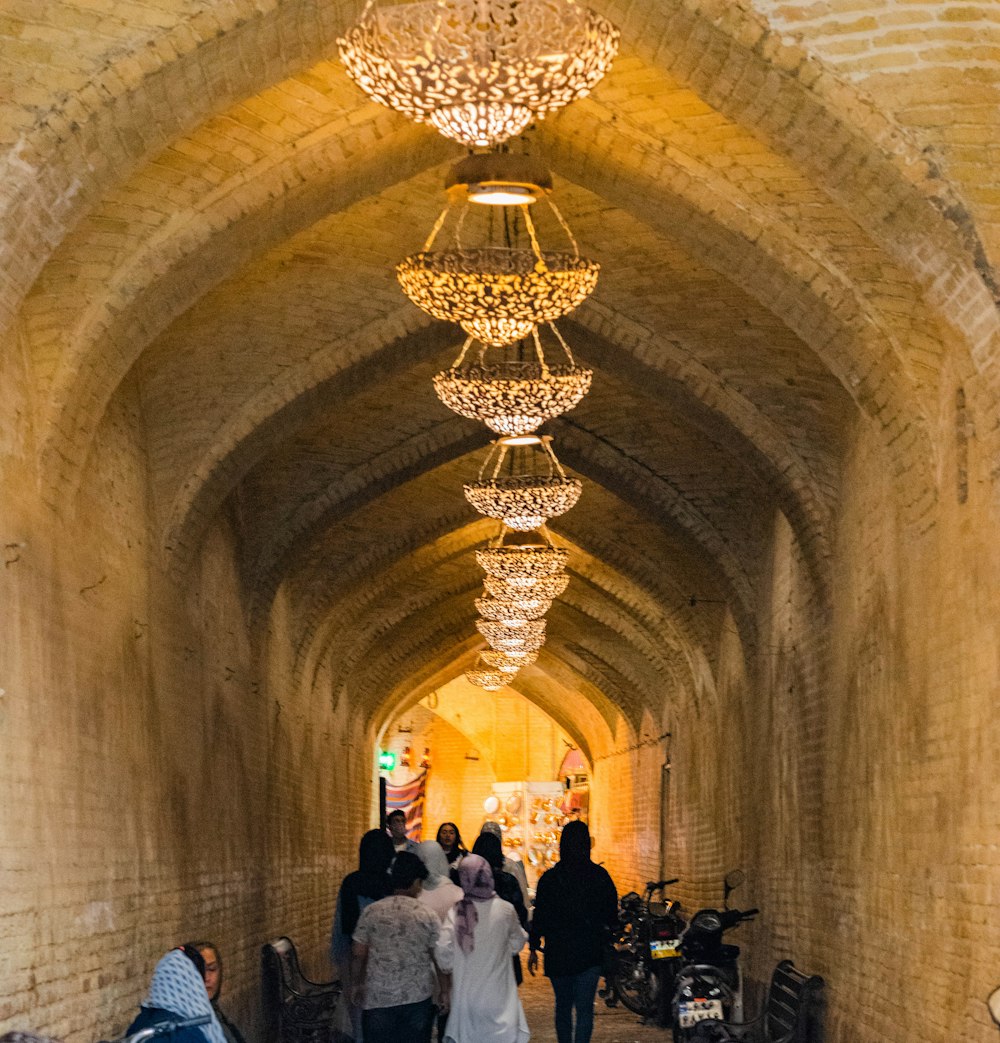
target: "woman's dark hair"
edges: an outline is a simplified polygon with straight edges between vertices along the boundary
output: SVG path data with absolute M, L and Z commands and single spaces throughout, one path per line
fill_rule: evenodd
M 203 980 L 205 977 L 205 972 L 206 964 L 204 958 L 193 943 L 185 943 L 177 947 L 195 966 Z
M 459 854 L 464 854 L 468 852 L 464 846 L 458 826 L 452 822 L 445 822 L 440 825 L 435 838 L 440 845 L 441 843 L 441 830 L 449 825 L 454 830 L 456 837 L 455 843 L 450 851 L 444 850 L 449 863 L 455 861 Z
M 579 864 L 590 860 L 591 854 L 591 846 L 589 829 L 586 823 L 579 820 L 575 820 L 566 824 L 562 831 L 560 839 L 560 861 L 572 864 Z
M 395 854 L 394 846 L 390 837 L 382 829 L 374 829 L 365 833 L 362 837 L 359 844 L 359 868 L 362 873 L 377 876 L 387 871 Z
M 487 861 L 495 873 L 502 870 L 504 858 L 500 839 L 491 833 L 484 833 L 479 836 L 473 845 L 473 853 L 481 856 Z
M 409 889 L 416 880 L 425 880 L 429 874 L 427 868 L 419 857 L 415 853 L 403 851 L 397 854 L 390 871 L 391 886 L 396 891 Z

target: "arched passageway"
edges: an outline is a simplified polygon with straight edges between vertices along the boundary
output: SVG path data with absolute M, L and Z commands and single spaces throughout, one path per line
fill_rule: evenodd
M 564 328 L 595 381 L 585 402 L 547 427 L 585 495 L 552 529 L 571 554 L 570 587 L 551 611 L 543 654 L 518 677 L 508 703 L 586 756 L 598 848 L 623 889 L 668 868 L 688 905 L 716 899 L 724 870 L 741 864 L 763 915 L 744 939 L 754 978 L 787 954 L 829 981 L 829 1043 L 994 1039 L 982 1000 L 1000 977 L 1000 945 L 990 923 L 1000 883 L 996 694 L 1000 418 L 996 265 L 1000 256 L 1000 23 L 987 0 L 903 5 L 877 0 L 845 5 L 767 0 L 591 0 L 622 28 L 621 56 L 596 92 L 529 132 L 530 148 L 553 168 L 559 205 L 584 248 L 603 262 L 600 287 Z M 80 1043 L 123 1029 L 158 951 L 186 936 L 215 936 L 227 954 L 229 1004 L 257 1031 L 257 949 L 269 935 L 292 933 L 312 971 L 322 975 L 334 893 L 373 814 L 374 750 L 396 722 L 427 713 L 430 695 L 447 691 L 470 720 L 486 707 L 459 680 L 475 656 L 473 551 L 494 531 L 466 506 L 458 489 L 480 466 L 483 431 L 440 407 L 429 383 L 460 345 L 400 296 L 390 269 L 432 226 L 455 147 L 362 98 L 335 59 L 335 39 L 357 12 L 353 0 L 91 0 L 15 6 L 1 18 L 0 437 L 2 832 L 0 946 L 7 1001 L 0 1028 L 31 1026 Z M 553 772 L 545 758 L 475 776 L 477 785 Z

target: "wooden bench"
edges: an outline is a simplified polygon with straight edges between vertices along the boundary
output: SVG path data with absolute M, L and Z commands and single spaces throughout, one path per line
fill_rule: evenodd
M 772 975 L 763 1012 L 755 1021 L 739 1024 L 734 1023 L 726 1024 L 736 1038 L 757 1043 L 822 1043 L 822 990 L 825 983 L 821 976 L 806 975 L 796 968 L 791 960 L 779 961 Z
M 310 980 L 302 973 L 294 943 L 285 935 L 264 945 L 261 954 L 262 996 L 266 1043 L 331 1043 L 333 1036 L 333 1013 L 342 988 L 339 981 L 315 982 Z

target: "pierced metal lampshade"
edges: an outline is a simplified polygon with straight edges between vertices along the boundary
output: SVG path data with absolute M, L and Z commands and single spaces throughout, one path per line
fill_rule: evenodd
M 464 493 L 471 506 L 480 513 L 500 520 L 511 529 L 522 532 L 537 529 L 549 519 L 563 514 L 574 506 L 582 493 L 582 481 L 567 477 L 552 449 L 550 437 L 529 435 L 524 437 L 505 437 L 496 442 L 484 461 L 477 481 L 464 485 Z M 549 474 L 499 474 L 511 448 L 530 453 L 529 446 L 540 447 L 548 468 Z M 494 465 L 490 478 L 484 477 L 492 461 Z
M 541 579 L 525 578 L 520 577 L 510 580 L 499 579 L 495 576 L 487 575 L 484 580 L 484 585 L 488 593 L 497 598 L 503 599 L 536 598 L 546 599 L 550 601 L 560 596 L 565 591 L 570 577 L 559 574 Z
M 487 649 L 480 653 L 481 660 L 492 667 L 505 673 L 512 674 L 523 667 L 530 665 L 536 661 L 539 653 L 520 650 L 500 651 L 492 649 Z
M 512 624 L 541 619 L 552 605 L 550 600 L 529 598 L 522 600 L 487 598 L 477 598 L 476 603 L 477 610 L 484 619 Z
M 496 668 L 482 668 L 478 666 L 465 672 L 465 676 L 469 682 L 487 691 L 498 691 L 507 685 L 511 679 L 510 673 Z
M 434 388 L 439 398 L 448 408 L 465 417 L 483 422 L 489 429 L 501 435 L 514 435 L 533 432 L 543 423 L 573 408 L 585 396 L 591 385 L 592 371 L 578 367 L 560 366 L 544 368 L 533 362 L 503 362 L 495 364 L 445 370 L 434 377 Z
M 532 330 L 537 360 L 508 359 L 488 364 L 484 361 L 485 347 L 481 348 L 479 364 L 463 365 L 473 338 L 468 338 L 452 368 L 438 373 L 434 379 L 434 388 L 442 403 L 460 415 L 482 422 L 493 431 L 504 436 L 521 435 L 533 432 L 543 423 L 575 407 L 590 390 L 593 371 L 576 366 L 569 346 L 553 324 L 549 328 L 563 348 L 568 364 L 551 366 L 546 362 L 537 327 Z
M 552 322 L 578 307 L 595 289 L 600 268 L 597 263 L 570 253 L 549 252 L 539 253 L 526 249 L 486 246 L 480 248 L 422 252 L 409 256 L 395 268 L 403 291 L 421 309 L 436 318 L 460 325 L 468 334 L 492 346 L 503 346 L 528 336 L 537 324 Z
M 537 528 L 551 518 L 562 515 L 576 504 L 582 492 L 582 482 L 565 476 L 553 475 L 549 476 L 507 476 L 489 480 L 465 484 L 464 489 L 466 499 L 480 514 L 497 519 L 516 531 L 529 531 Z
M 351 78 L 374 100 L 418 122 L 431 122 L 442 134 L 471 148 L 493 146 L 521 133 L 532 122 L 589 93 L 610 67 L 618 48 L 618 32 L 608 21 L 572 0 L 428 0 L 379 8 L 370 0 L 357 23 L 338 41 L 341 57 Z
M 496 545 L 476 550 L 476 558 L 478 563 L 489 576 L 517 585 L 554 576 L 564 570 L 568 561 L 568 551 L 563 548 L 536 545 L 518 546 Z
M 545 620 L 527 622 L 516 628 L 503 623 L 481 619 L 477 619 L 475 626 L 493 649 L 524 649 L 530 651 L 536 651 L 545 643 Z

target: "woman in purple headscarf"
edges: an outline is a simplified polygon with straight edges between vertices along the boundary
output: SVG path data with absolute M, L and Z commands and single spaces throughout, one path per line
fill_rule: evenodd
M 516 987 L 511 957 L 522 949 L 527 939 L 512 905 L 496 896 L 492 871 L 485 859 L 475 854 L 465 856 L 458 871 L 464 897 L 448 913 L 436 949 L 436 960 L 440 969 L 452 975 L 451 1009 L 444 1036 L 445 1043 L 525 1043 L 530 1035 Z

